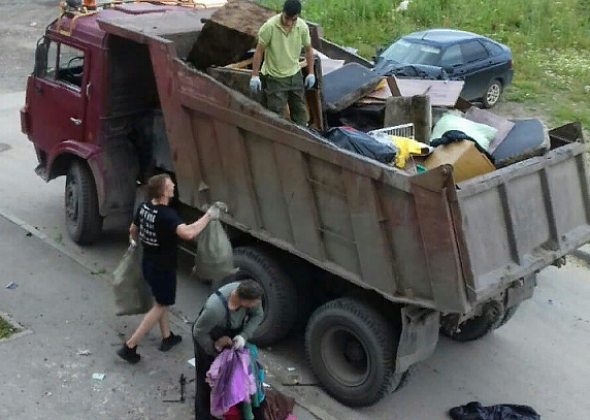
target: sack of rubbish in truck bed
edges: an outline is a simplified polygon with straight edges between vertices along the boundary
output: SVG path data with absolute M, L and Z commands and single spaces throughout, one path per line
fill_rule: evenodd
M 368 134 L 349 127 L 339 127 L 330 129 L 326 132 L 325 137 L 332 143 L 341 148 L 378 161 L 387 164 L 391 163 L 396 157 L 397 151 L 392 144 L 388 145 L 380 142 Z
M 192 272 L 195 277 L 200 280 L 206 282 L 214 282 L 222 280 L 236 273 L 237 269 L 234 266 L 232 245 L 220 221 L 213 219 L 197 237 L 197 250 L 195 258 L 195 265 Z M 225 211 L 228 207 L 222 203 L 215 203 L 214 206 L 218 206 L 221 210 Z
M 149 311 L 153 305 L 153 299 L 147 283 L 144 279 L 141 268 L 141 251 L 139 246 L 130 246 L 124 255 L 121 261 L 113 273 L 113 291 L 115 296 L 116 316 L 144 314 Z

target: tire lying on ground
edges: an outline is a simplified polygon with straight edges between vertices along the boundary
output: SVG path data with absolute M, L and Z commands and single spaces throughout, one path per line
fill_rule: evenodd
M 261 247 L 245 246 L 234 249 L 234 264 L 239 270 L 237 276 L 237 280 L 253 279 L 261 285 L 264 291 L 263 302 L 264 318 L 252 338 L 252 342 L 260 346 L 266 346 L 274 343 L 285 337 L 291 330 L 296 320 L 297 314 L 297 293 L 292 279 L 279 264 L 272 253 Z M 225 282 L 234 281 L 232 279 Z
M 397 384 L 392 384 L 397 344 L 397 336 L 392 326 L 375 310 L 366 304 L 351 298 L 340 298 L 329 302 L 317 309 L 311 317 L 306 330 L 305 339 L 306 353 L 313 371 L 327 392 L 336 399 L 350 406 L 366 406 L 375 404 L 385 393 L 396 389 L 402 375 L 396 376 Z
M 71 238 L 77 243 L 81 245 L 85 245 L 93 243 L 98 237 L 102 228 L 103 219 L 99 212 L 97 192 L 94 178 L 90 169 L 87 164 L 79 160 L 75 160 L 70 166 L 66 176 L 65 195 L 64 205 L 65 213 L 66 228 Z

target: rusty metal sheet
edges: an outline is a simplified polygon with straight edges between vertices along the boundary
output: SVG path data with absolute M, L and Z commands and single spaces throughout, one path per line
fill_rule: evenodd
M 364 177 L 359 177 L 348 171 L 342 171 L 342 177 L 348 201 L 347 206 L 350 213 L 353 234 L 360 262 L 362 277 L 370 281 L 372 285 L 389 294 L 395 294 L 395 280 L 393 272 L 394 260 L 391 245 L 386 235 L 383 223 L 384 219 L 375 187 L 374 182 Z
M 467 309 L 467 299 L 463 273 L 458 251 L 458 241 L 453 220 L 453 214 L 449 205 L 449 195 L 454 193 L 455 185 L 452 175 L 452 168 L 449 164 L 412 177 L 412 187 L 421 234 L 425 249 L 425 255 L 430 277 L 434 300 L 439 310 L 460 313 Z
M 250 168 L 250 163 L 245 148 L 244 139 L 239 129 L 232 125 L 219 121 L 214 121 L 215 133 L 215 138 L 220 154 L 222 163 L 222 167 L 216 170 L 222 169 L 229 180 L 230 197 L 228 197 L 231 204 L 230 211 L 233 217 L 238 221 L 248 226 L 253 229 L 260 229 L 262 225 L 260 217 L 260 211 L 255 193 L 255 186 L 252 179 Z
M 180 99 L 176 93 L 174 75 L 169 71 L 171 61 L 176 58 L 174 47 L 170 41 L 165 43 L 151 40 L 149 46 L 161 106 L 164 112 L 166 125 L 166 130 L 170 145 L 178 187 L 179 197 L 183 203 L 197 207 L 205 203 L 199 191 L 199 186 L 203 180 L 200 170 L 200 166 L 198 151 L 194 143 L 190 121 L 182 110 Z
M 320 223 L 314 195 L 308 179 L 308 168 L 304 155 L 298 150 L 275 142 L 273 147 L 285 201 L 288 213 L 285 221 L 289 221 L 294 240 L 294 245 L 299 249 L 319 261 L 324 261 L 326 257 L 323 240 L 320 234 Z
M 191 138 L 199 154 L 201 164 L 200 165 L 201 172 L 203 179 L 203 184 L 199 187 L 209 204 L 218 201 L 226 202 L 230 196 L 229 190 L 230 180 L 224 171 L 218 169 L 222 167 L 221 156 L 221 152 L 216 141 L 216 135 L 214 127 L 214 121 L 207 116 L 190 110 L 185 110 L 190 116 L 190 121 L 192 130 L 192 134 Z
M 256 194 L 262 220 L 262 229 L 272 233 L 274 236 L 291 243 L 295 243 L 294 234 L 287 217 L 288 211 L 281 183 L 281 179 L 272 141 L 262 138 L 254 133 L 244 132 L 244 136 L 247 147 L 249 161 L 252 174 L 252 180 L 256 188 Z
M 590 240 L 590 201 L 586 163 L 584 158 L 585 146 L 579 142 L 555 149 L 544 156 L 531 159 L 496 171 L 488 175 L 460 184 L 461 190 L 457 193 L 462 216 L 462 233 L 467 244 L 465 253 L 472 268 L 473 278 L 467 281 L 476 299 L 481 300 L 501 290 L 515 280 L 526 277 L 543 268 Z

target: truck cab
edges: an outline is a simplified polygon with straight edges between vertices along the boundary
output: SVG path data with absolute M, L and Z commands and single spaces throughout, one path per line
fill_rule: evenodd
M 44 36 L 38 41 L 34 69 L 28 80 L 25 106 L 21 110 L 21 128 L 34 145 L 39 163 L 35 172 L 47 182 L 65 174 L 65 217 L 68 233 L 78 244 L 90 244 L 96 240 L 101 230 L 103 218 L 113 214 L 131 212 L 134 203 L 136 182 L 148 178 L 153 167 L 146 144 L 158 148 L 159 169 L 173 172 L 163 121 L 159 107 L 158 94 L 147 47 L 108 34 L 98 26 L 97 16 L 132 16 L 136 18 L 174 10 L 182 6 L 158 6 L 148 3 L 114 5 L 96 10 L 64 8 L 58 19 L 49 25 Z M 214 8 L 201 10 L 200 17 L 207 17 L 213 12 Z M 185 37 L 194 41 L 196 37 L 194 30 Z M 195 18 L 196 29 L 203 24 Z M 152 138 L 158 136 L 160 142 Z

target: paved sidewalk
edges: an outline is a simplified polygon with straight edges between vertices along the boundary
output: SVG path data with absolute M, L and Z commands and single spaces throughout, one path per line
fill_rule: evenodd
M 88 270 L 26 231 L 0 216 L 0 259 L 6 284 L 12 281 L 19 285 L 15 290 L 8 290 L 0 283 L 0 311 L 8 314 L 32 333 L 0 343 L 0 419 L 25 420 L 57 418 L 65 420 L 94 419 L 194 419 L 193 409 L 194 383 L 187 385 L 187 400 L 183 403 L 166 403 L 164 399 L 179 399 L 179 379 L 182 372 L 190 381 L 194 376 L 194 370 L 187 362 L 193 355 L 192 342 L 184 330 L 186 326 L 172 320 L 172 331 L 181 332 L 185 340 L 178 347 L 165 354 L 158 351 L 159 331 L 156 327 L 141 344 L 139 350 L 143 360 L 137 365 L 131 366 L 116 357 L 115 351 L 139 323 L 140 317 L 114 317 L 113 299 L 106 277 L 91 274 Z M 304 420 L 315 418 L 298 406 L 296 416 Z M 105 374 L 103 381 L 92 378 L 94 373 Z M 89 351 L 90 355 L 81 355 L 85 351 Z

